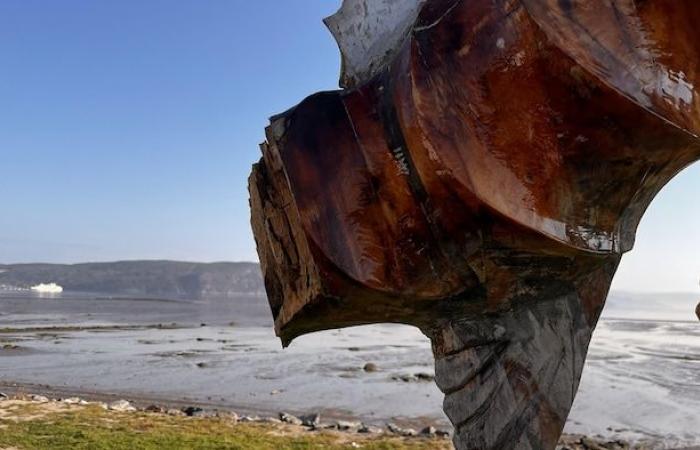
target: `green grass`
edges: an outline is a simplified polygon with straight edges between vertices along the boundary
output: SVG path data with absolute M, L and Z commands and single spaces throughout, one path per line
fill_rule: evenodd
M 243 423 L 236 424 L 228 419 L 175 417 L 145 413 L 120 413 L 108 412 L 98 407 L 73 408 L 56 412 L 46 412 L 46 406 L 28 403 L 0 409 L 12 412 L 12 417 L 20 419 L 0 418 L 0 449 L 6 448 L 52 450 L 153 450 L 157 449 L 190 450 L 227 450 L 231 449 L 252 450 L 262 450 L 353 449 L 352 441 L 369 450 L 419 450 L 451 448 L 446 440 L 403 439 L 392 437 L 369 438 L 360 436 L 308 431 L 275 425 Z

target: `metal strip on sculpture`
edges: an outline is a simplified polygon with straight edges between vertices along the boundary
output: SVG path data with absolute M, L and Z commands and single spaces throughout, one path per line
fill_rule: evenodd
M 454 445 L 459 449 L 554 449 L 576 393 L 591 337 L 622 254 L 632 248 L 638 223 L 653 197 L 675 174 L 700 157 L 700 102 L 694 86 L 700 81 L 700 2 L 693 0 L 557 0 L 347 0 L 337 15 L 326 20 L 343 51 L 343 90 L 316 94 L 271 121 L 261 161 L 254 166 L 250 181 L 252 223 L 277 333 L 285 345 L 301 333 L 384 321 L 416 325 L 431 339 L 436 361 L 436 382 L 445 395 L 444 409 L 455 427 Z

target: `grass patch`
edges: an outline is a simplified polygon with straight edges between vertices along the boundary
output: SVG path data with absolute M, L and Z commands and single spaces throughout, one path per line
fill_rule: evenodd
M 432 450 L 453 448 L 447 440 L 407 439 L 386 436 L 374 437 L 328 432 L 311 432 L 300 428 L 270 424 L 235 423 L 231 420 L 220 418 L 187 418 L 145 413 L 120 413 L 110 412 L 94 406 L 52 409 L 48 411 L 45 405 L 29 403 L 5 409 L 0 402 L 0 410 L 4 410 L 5 414 L 0 414 L 0 448 L 15 448 L 23 450 L 142 450 L 170 449 L 181 450 L 264 450 L 351 449 L 360 448 L 371 450 Z

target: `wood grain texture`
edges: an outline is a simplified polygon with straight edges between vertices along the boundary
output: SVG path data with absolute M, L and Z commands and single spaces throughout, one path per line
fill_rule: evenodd
M 271 121 L 261 159 L 250 178 L 252 222 L 276 328 L 285 345 L 299 335 L 318 330 L 381 322 L 407 323 L 419 327 L 433 342 L 438 383 L 446 394 L 445 410 L 457 428 L 455 443 L 458 449 L 553 449 L 573 400 L 589 342 L 622 254 L 633 247 L 637 226 L 652 199 L 670 179 L 700 156 L 700 100 L 695 87 L 698 83 L 700 2 L 692 0 L 426 0 L 409 33 L 377 74 L 350 89 L 316 94 Z
M 599 285 L 583 283 L 570 291 L 565 291 L 555 297 L 521 304 L 508 311 L 497 315 L 474 318 L 451 318 L 436 328 L 432 338 L 435 357 L 436 382 L 445 395 L 444 410 L 455 427 L 454 440 L 456 448 L 474 450 L 484 449 L 517 450 L 554 448 L 558 442 L 577 391 L 589 344 L 598 316 L 604 305 L 608 284 L 618 264 L 612 261 L 588 277 L 598 281 Z M 592 297 L 595 304 L 592 316 L 586 305 Z

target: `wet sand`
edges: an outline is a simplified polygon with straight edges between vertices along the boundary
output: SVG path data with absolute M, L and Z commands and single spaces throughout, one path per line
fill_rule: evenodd
M 182 405 L 194 404 L 264 415 L 284 411 L 301 414 L 319 412 L 328 417 L 355 418 L 377 426 L 392 422 L 418 427 L 430 424 L 443 428 L 450 427 L 441 410 L 442 395 L 429 379 L 433 372 L 429 342 L 418 330 L 406 326 L 384 325 L 323 332 L 298 339 L 284 351 L 272 331 L 264 298 L 191 302 L 150 299 L 115 299 L 100 297 L 26 298 L 0 295 L 0 384 L 36 393 L 38 385 L 58 396 L 107 396 L 140 402 Z M 700 444 L 700 326 L 695 322 L 605 318 L 596 332 L 578 396 L 565 431 L 655 444 L 657 448 L 681 448 Z M 362 370 L 367 363 L 377 364 L 377 371 Z

